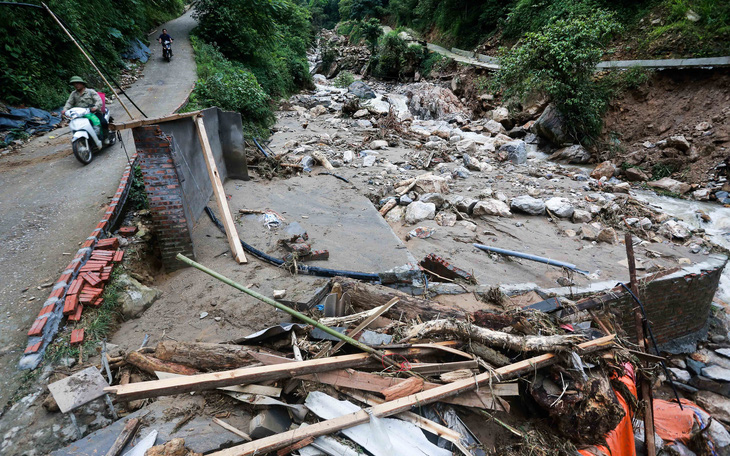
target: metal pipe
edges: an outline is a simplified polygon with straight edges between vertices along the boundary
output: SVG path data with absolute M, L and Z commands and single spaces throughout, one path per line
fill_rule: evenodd
M 473 246 L 481 250 L 497 253 L 504 255 L 516 257 L 564 268 L 569 269 L 587 276 L 591 272 L 579 269 L 578 269 L 576 265 L 543 257 L 533 255 L 499 248 L 474 243 Z

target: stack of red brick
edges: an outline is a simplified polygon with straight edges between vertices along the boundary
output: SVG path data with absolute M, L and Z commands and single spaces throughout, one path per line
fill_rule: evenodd
M 120 214 L 131 184 L 133 168 L 137 162 L 137 154 L 134 154 L 125 169 L 116 192 L 107 208 L 103 217 L 83 243 L 71 262 L 56 282 L 50 295 L 43 305 L 41 311 L 28 332 L 29 341 L 20 364 L 24 368 L 35 368 L 41 360 L 35 355 L 53 339 L 59 328 L 59 313 L 53 311 L 71 305 L 74 309 L 68 316 L 75 318 L 82 312 L 81 306 L 86 305 L 91 306 L 100 304 L 99 293 L 94 289 L 103 289 L 103 283 L 108 281 L 114 264 L 122 260 L 123 252 L 117 250 L 118 240 L 110 238 L 102 239 L 113 225 Z M 66 295 L 76 295 L 76 304 L 71 303 L 72 298 L 66 299 Z M 78 281 L 76 293 L 71 293 L 70 288 Z M 78 340 L 79 334 L 83 338 L 83 333 L 77 331 L 73 340 Z M 91 249 L 91 258 L 88 257 Z
M 117 237 L 99 240 L 89 259 L 80 269 L 77 278 L 71 282 L 65 298 L 63 313 L 71 321 L 80 321 L 84 306 L 89 307 L 100 307 L 103 301 L 102 296 L 105 283 L 109 281 L 113 267 L 122 260 L 124 254 L 123 250 L 118 250 L 119 242 Z

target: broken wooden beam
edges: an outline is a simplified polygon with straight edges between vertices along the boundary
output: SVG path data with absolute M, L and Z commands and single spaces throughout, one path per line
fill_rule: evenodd
M 135 435 L 141 423 L 140 418 L 134 418 L 129 420 L 125 423 L 124 427 L 112 446 L 104 456 L 118 456 Z
M 512 378 L 521 374 L 528 373 L 555 363 L 557 359 L 556 355 L 550 354 L 543 354 L 520 362 L 478 375 L 473 379 L 467 379 L 444 385 L 406 397 L 374 406 L 364 410 L 327 420 L 301 428 L 266 437 L 241 445 L 213 453 L 212 456 L 246 456 L 256 454 L 264 454 L 280 449 L 304 439 L 333 433 L 337 431 L 369 422 L 371 416 L 385 417 L 407 411 L 415 406 L 432 403 L 487 384 L 495 378 L 504 379 Z M 616 335 L 612 335 L 580 344 L 576 348 L 579 353 L 586 353 L 610 347 Z
M 186 113 L 178 113 L 160 117 L 134 120 L 128 122 L 114 123 L 109 123 L 109 131 L 115 131 L 149 125 L 153 125 L 175 120 L 203 115 L 201 111 L 193 111 Z
M 424 385 L 424 381 L 419 378 L 412 377 L 397 384 L 384 389 L 380 392 L 386 401 L 389 401 L 414 394 L 423 390 Z
M 222 220 L 225 230 L 231 251 L 236 262 L 240 263 L 248 263 L 241 244 L 235 224 L 232 217 L 223 186 L 210 145 L 202 116 L 196 116 L 194 121 L 208 172 L 210 178 L 218 208 L 222 215 Z
M 170 395 L 217 388 L 292 377 L 304 374 L 323 372 L 344 368 L 365 366 L 373 362 L 368 353 L 349 355 L 268 366 L 259 366 L 226 371 L 159 380 L 123 385 L 112 386 L 105 388 L 106 392 L 116 394 L 118 400 L 132 400 L 166 395 Z

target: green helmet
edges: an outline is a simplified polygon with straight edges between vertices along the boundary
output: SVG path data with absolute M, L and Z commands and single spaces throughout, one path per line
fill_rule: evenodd
M 70 79 L 69 84 L 80 83 L 87 85 L 86 81 L 85 81 L 79 76 L 74 76 Z

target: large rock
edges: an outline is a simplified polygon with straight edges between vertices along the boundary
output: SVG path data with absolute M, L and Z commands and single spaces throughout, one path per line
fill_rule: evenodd
M 479 201 L 474 205 L 472 212 L 472 216 L 496 216 L 509 217 L 512 215 L 508 206 L 504 202 L 494 199 L 487 199 L 489 200 Z
M 590 176 L 595 179 L 600 179 L 605 176 L 607 179 L 611 177 L 615 174 L 616 168 L 614 164 L 609 161 L 604 161 L 596 166 L 592 172 L 591 172 Z
M 687 228 L 684 224 L 677 222 L 673 220 L 667 220 L 662 224 L 658 230 L 658 234 L 662 235 L 670 239 L 677 238 L 675 239 L 683 240 L 689 238 L 692 234 L 691 230 Z
M 516 140 L 506 143 L 499 147 L 499 152 L 507 153 L 507 157 L 512 163 L 519 164 L 524 164 L 527 160 L 527 155 L 525 142 L 522 140 Z
M 563 161 L 574 164 L 581 164 L 588 163 L 592 155 L 581 145 L 571 145 L 571 146 L 560 148 L 549 157 L 550 160 Z
M 541 215 L 545 213 L 546 204 L 540 199 L 534 198 L 528 195 L 524 195 L 515 198 L 511 201 L 510 205 L 511 209 L 520 212 L 526 213 L 532 215 Z
M 695 397 L 695 399 L 698 405 L 703 408 L 715 418 L 730 424 L 730 399 L 720 395 L 707 391 L 698 391 Z
M 626 179 L 631 182 L 642 182 L 648 180 L 648 176 L 639 168 L 632 167 L 625 170 Z
M 687 184 L 668 177 L 666 177 L 655 181 L 649 182 L 648 185 L 654 188 L 657 188 L 679 194 L 683 194 L 691 190 L 691 186 Z
M 159 290 L 145 286 L 133 278 L 123 273 L 118 280 L 121 289 L 117 301 L 121 308 L 123 317 L 129 319 L 138 317 L 158 299 L 162 292 Z
M 415 188 L 419 193 L 438 193 L 445 194 L 449 193 L 448 183 L 445 178 L 439 176 L 429 175 L 418 176 Z
M 495 120 L 489 119 L 484 126 L 486 131 L 493 135 L 503 134 L 507 134 L 506 130 L 502 124 Z
M 702 369 L 702 375 L 710 379 L 725 382 L 730 382 L 730 370 L 720 366 L 715 365 L 711 365 L 706 367 Z
M 425 120 L 435 120 L 442 119 L 447 120 L 459 117 L 466 119 L 470 118 L 468 110 L 450 89 L 441 87 L 430 83 L 417 83 L 406 86 L 405 93 L 407 100 L 406 104 L 412 114 L 418 118 Z
M 690 147 L 688 140 L 682 135 L 678 135 L 676 136 L 672 136 L 666 140 L 666 146 L 677 149 L 685 153 Z
M 433 203 L 438 208 L 443 207 L 446 201 L 443 195 L 439 193 L 426 193 L 419 196 L 419 201 L 426 203 Z
M 428 219 L 432 219 L 435 217 L 436 209 L 436 205 L 432 203 L 426 203 L 419 201 L 415 201 L 407 206 L 405 218 L 406 223 L 412 225 Z
M 563 116 L 553 105 L 549 105 L 534 124 L 532 128 L 534 133 L 542 137 L 557 146 L 561 146 L 571 141 L 565 124 L 565 120 Z
M 367 99 L 371 99 L 376 98 L 376 94 L 368 85 L 361 81 L 354 81 L 348 88 L 348 92 L 353 94 L 360 98 Z
M 596 238 L 597 241 L 612 244 L 618 243 L 618 237 L 616 231 L 612 228 L 603 228 L 598 234 Z
M 564 218 L 570 218 L 573 214 L 575 209 L 567 198 L 558 197 L 549 198 L 545 203 L 546 208 L 552 213 L 559 217 Z
M 573 213 L 572 217 L 572 221 L 575 223 L 589 223 L 592 219 L 592 214 L 588 211 L 577 209 Z
M 673 375 L 674 379 L 675 379 L 680 382 L 685 384 L 689 382 L 691 378 L 691 374 L 687 371 L 686 370 L 672 367 L 667 368 Z

